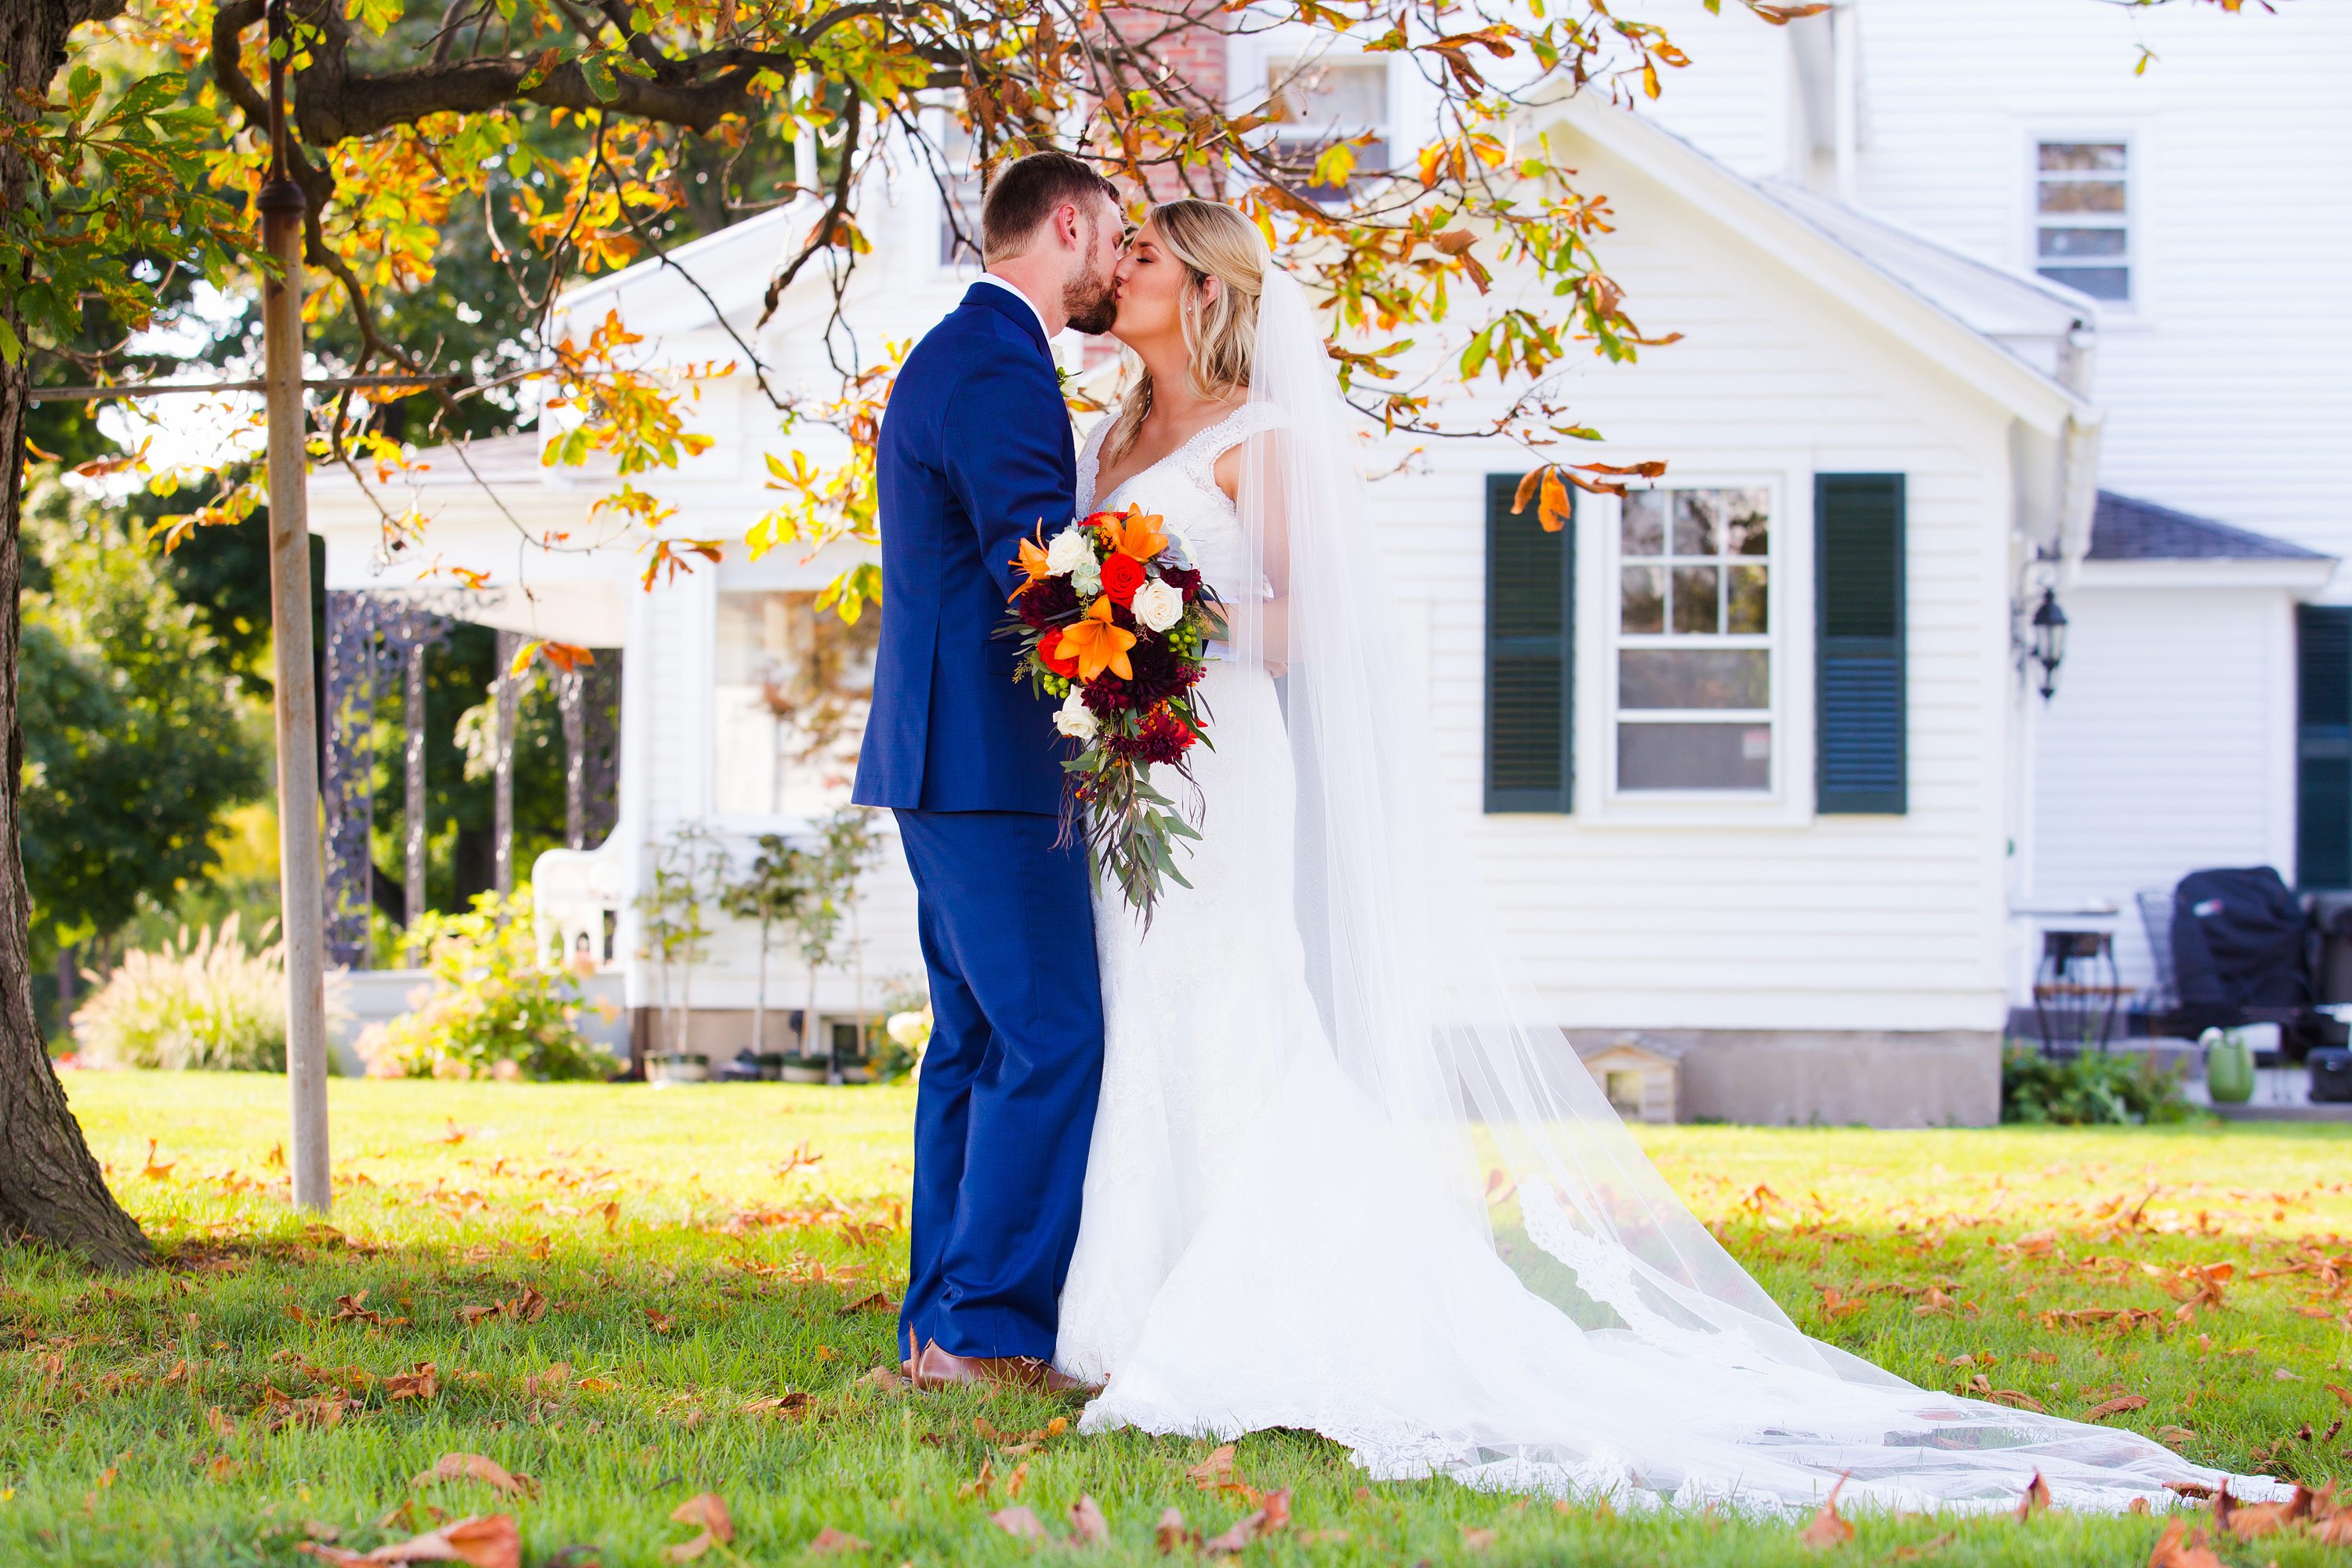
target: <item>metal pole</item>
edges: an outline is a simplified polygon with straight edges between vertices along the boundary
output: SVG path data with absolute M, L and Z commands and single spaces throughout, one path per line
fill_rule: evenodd
M 275 704 L 281 868 L 281 915 L 288 992 L 287 1049 L 291 1119 L 291 1186 L 295 1205 L 324 1214 L 331 1206 L 325 1016 L 323 1003 L 324 890 L 320 822 L 319 758 L 306 497 L 300 310 L 304 195 L 289 176 L 285 154 L 284 62 L 289 31 L 284 0 L 269 5 L 271 170 L 258 197 L 265 247 L 278 268 L 263 279 L 270 575 L 276 673 Z

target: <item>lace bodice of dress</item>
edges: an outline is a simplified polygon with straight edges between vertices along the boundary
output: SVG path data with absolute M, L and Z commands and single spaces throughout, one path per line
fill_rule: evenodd
M 1107 418 L 1096 425 L 1077 459 L 1076 490 L 1079 515 L 1136 504 L 1157 516 L 1220 595 L 1232 602 L 1238 580 L 1246 571 L 1247 552 L 1237 508 L 1217 486 L 1213 469 L 1220 457 L 1250 436 L 1276 426 L 1281 416 L 1271 405 L 1249 403 L 1200 431 L 1167 457 L 1126 479 L 1108 495 L 1095 497 L 1102 443 L 1112 421 Z

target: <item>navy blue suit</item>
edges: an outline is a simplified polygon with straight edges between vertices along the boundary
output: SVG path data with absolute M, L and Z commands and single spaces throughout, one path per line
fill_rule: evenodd
M 1001 637 L 1018 542 L 1043 523 L 1049 537 L 1074 514 L 1076 454 L 1051 353 L 1034 312 L 1004 289 L 982 282 L 913 350 L 897 380 L 879 434 L 877 466 L 884 584 L 874 703 L 860 756 L 854 800 L 894 809 L 919 900 L 919 924 L 935 1019 L 916 1110 L 910 1274 L 898 1328 L 901 1351 L 919 1341 L 966 1356 L 1052 1356 L 1061 1290 L 1074 1244 L 1102 1063 L 1101 1005 L 1085 850 L 1055 847 L 1067 748 L 1052 729 L 1050 706 L 1013 679 L 1013 645 Z

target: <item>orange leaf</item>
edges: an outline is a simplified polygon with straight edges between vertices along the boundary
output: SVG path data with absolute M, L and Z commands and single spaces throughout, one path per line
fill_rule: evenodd
M 1184 1472 L 1199 1489 L 1204 1490 L 1221 1489 L 1234 1484 L 1235 1445 L 1226 1444 L 1217 1448 L 1205 1459 Z
M 530 1477 L 514 1474 L 483 1455 L 461 1452 L 443 1453 L 432 1468 L 411 1479 L 411 1487 L 419 1487 L 442 1479 L 472 1479 L 481 1481 L 510 1496 L 527 1498 L 535 1495 L 538 1488 Z
M 807 1551 L 813 1554 L 822 1555 L 841 1554 L 864 1552 L 870 1549 L 870 1543 L 858 1537 L 827 1525 L 809 1543 Z
M 698 1534 L 688 1541 L 667 1548 L 663 1554 L 667 1562 L 682 1563 L 699 1557 L 713 1545 L 732 1543 L 735 1534 L 730 1516 L 722 1499 L 716 1493 L 705 1492 L 686 1500 L 671 1515 L 671 1521 L 701 1527 Z
M 1164 1510 L 1155 1528 L 1155 1542 L 1161 1554 L 1171 1554 L 1181 1549 L 1200 1547 L 1201 1538 L 1197 1531 L 1189 1530 L 1181 1510 L 1171 1507 Z
M 1570 521 L 1571 514 L 1570 500 L 1566 487 L 1561 481 L 1556 468 L 1547 468 L 1544 472 L 1538 494 L 1538 521 L 1545 532 L 1558 532 Z
M 1018 1539 L 1044 1542 L 1049 1539 L 1040 1520 L 1034 1510 L 1024 1505 L 1014 1505 L 997 1511 L 991 1516 L 991 1521 L 999 1529 Z
M 2147 1396 L 2137 1394 L 2124 1394 L 2106 1400 L 2086 1411 L 2082 1418 L 2086 1421 L 2097 1421 L 2111 1415 L 2145 1407 L 2149 1402 Z
M 1070 1510 L 1069 1514 L 1075 1539 L 1080 1543 L 1087 1545 L 1108 1544 L 1109 1537 L 1106 1520 L 1099 1506 L 1090 1494 L 1084 1494 Z
M 1523 513 L 1529 501 L 1535 495 L 1543 479 L 1546 470 L 1538 468 L 1522 476 L 1516 489 L 1511 511 L 1514 516 Z
M 2051 1507 L 2051 1496 L 2046 1483 L 2037 1468 L 2014 1510 L 2014 1517 L 2021 1523 L 2036 1513 Z
M 2182 1520 L 2175 1519 L 2168 1522 L 2151 1552 L 2147 1568 L 2226 1568 L 2222 1562 L 2207 1545 L 2205 1532 L 2201 1528 L 2192 1530 Z
M 1921 1543 L 1895 1548 L 1890 1554 L 1891 1560 L 1902 1562 L 1916 1561 L 1940 1551 L 1953 1542 L 1957 1538 L 1954 1533 L 1945 1532 Z
M 341 1568 L 369 1568 L 373 1565 L 425 1562 L 462 1563 L 472 1568 L 520 1568 L 521 1552 L 516 1521 L 507 1514 L 482 1517 L 467 1516 L 405 1542 L 384 1544 L 364 1553 L 311 1542 L 298 1542 L 296 1549 Z
M 1840 1516 L 1835 1506 L 1835 1500 L 1843 1484 L 1844 1478 L 1841 1477 L 1815 1517 L 1798 1536 L 1801 1543 L 1813 1550 L 1829 1550 L 1843 1544 L 1854 1538 L 1854 1527 Z

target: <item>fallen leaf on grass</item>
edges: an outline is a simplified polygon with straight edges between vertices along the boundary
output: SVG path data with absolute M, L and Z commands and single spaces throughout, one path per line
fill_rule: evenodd
M 2176 1445 L 2194 1439 L 2197 1435 L 2193 1429 L 2179 1425 L 2167 1425 L 2156 1428 L 2154 1435 L 2163 1441 Z
M 2119 1395 L 2106 1400 L 2085 1411 L 2082 1418 L 2086 1421 L 2099 1421 L 2108 1416 L 2145 1407 L 2149 1402 L 2147 1396 L 2134 1394 Z
M 1957 1538 L 1953 1532 L 1944 1532 L 1924 1542 L 1895 1548 L 1890 1554 L 1892 1560 L 1905 1562 L 1915 1561 L 1939 1552 L 1953 1542 Z
M 1186 1475 L 1202 1490 L 1220 1490 L 1234 1485 L 1234 1445 L 1225 1444 L 1214 1450 L 1206 1459 L 1186 1470 Z
M 1074 1536 L 1078 1542 L 1087 1545 L 1100 1545 L 1108 1543 L 1109 1536 L 1106 1520 L 1099 1506 L 1090 1494 L 1083 1494 L 1068 1511 Z
M 2291 1500 L 2257 1504 L 2240 1504 L 2229 1493 L 2225 1485 L 2213 1500 L 2214 1523 L 2243 1542 L 2275 1532 L 2312 1511 L 2313 1494 L 2299 1482 Z
M 498 1514 L 485 1517 L 467 1516 L 405 1542 L 387 1543 L 364 1553 L 313 1542 L 297 1542 L 295 1551 L 317 1557 L 337 1568 L 370 1568 L 373 1565 L 425 1562 L 458 1562 L 471 1568 L 520 1568 L 521 1552 L 517 1524 L 510 1515 Z
M 388 1401 L 397 1401 L 406 1399 L 431 1399 L 437 1394 L 439 1386 L 435 1363 L 427 1362 L 416 1363 L 410 1373 L 392 1375 L 385 1380 Z
M 2189 1529 L 2182 1520 L 2175 1519 L 2168 1522 L 2151 1552 L 2147 1568 L 2226 1568 L 2221 1560 L 2208 1547 L 2203 1529 Z
M 747 1415 L 773 1415 L 781 1416 L 796 1416 L 805 1413 L 811 1403 L 811 1396 L 804 1393 L 793 1392 L 780 1395 L 753 1400 L 741 1406 L 741 1413 Z
M 1198 1532 L 1188 1529 L 1181 1510 L 1171 1507 L 1164 1510 L 1155 1529 L 1155 1542 L 1160 1553 L 1171 1554 L 1181 1549 L 1198 1549 L 1202 1542 Z
M 364 1305 L 370 1291 L 363 1289 L 355 1292 L 336 1298 L 333 1310 L 330 1316 L 329 1322 L 359 1321 L 373 1326 L 382 1323 L 383 1314 L 380 1310 L 367 1309 Z
M 445 1117 L 446 1131 L 428 1141 L 436 1143 L 455 1146 L 462 1143 L 474 1130 L 469 1128 L 461 1129 L 450 1119 Z
M 1292 1495 L 1287 1488 L 1259 1497 L 1260 1505 L 1246 1514 L 1223 1533 L 1203 1542 L 1202 1549 L 1212 1554 L 1240 1552 L 1254 1541 L 1284 1529 L 1289 1524 Z
M 648 1307 L 644 1310 L 644 1314 L 650 1327 L 656 1331 L 667 1335 L 677 1326 L 675 1317 L 656 1308 Z
M 998 1528 L 1014 1538 L 1043 1542 L 1049 1539 L 1038 1516 L 1026 1505 L 1014 1505 L 1002 1510 L 991 1515 L 991 1521 Z
M 1494 1544 L 1497 1537 L 1497 1531 L 1493 1529 L 1465 1525 L 1460 1528 L 1461 1538 L 1465 1550 L 1471 1552 L 1483 1552 Z
M 511 1497 L 527 1498 L 537 1495 L 538 1486 L 530 1477 L 514 1474 L 486 1456 L 460 1451 L 442 1454 L 432 1468 L 413 1478 L 409 1485 L 415 1488 L 443 1479 L 470 1479 L 481 1481 Z
M 688 1499 L 670 1514 L 671 1521 L 701 1527 L 698 1533 L 688 1541 L 668 1547 L 663 1554 L 667 1562 L 680 1563 L 695 1560 L 716 1544 L 730 1544 L 736 1536 L 730 1516 L 722 1499 L 714 1492 L 704 1492 Z
M 870 1543 L 852 1534 L 826 1525 L 809 1543 L 807 1551 L 814 1554 L 825 1555 L 859 1552 L 870 1550 Z
M 1813 1550 L 1827 1550 L 1842 1545 L 1854 1538 L 1854 1527 L 1840 1516 L 1835 1506 L 1835 1500 L 1844 1482 L 1844 1478 L 1841 1477 L 1815 1517 L 1799 1534 L 1800 1542 Z
M 864 1312 L 895 1312 L 898 1306 L 885 1292 L 876 1291 L 841 1307 L 839 1315 L 845 1317 Z
M 148 1150 L 141 1174 L 143 1178 L 154 1180 L 169 1180 L 176 1163 L 174 1160 L 158 1159 L 158 1141 L 152 1138 L 148 1141 Z
M 2014 1510 L 2014 1516 L 2021 1523 L 2030 1520 L 2033 1514 L 2050 1508 L 2052 1504 L 2051 1495 L 2046 1482 L 2037 1468 Z
M 899 1393 L 910 1386 L 909 1381 L 896 1369 L 887 1366 L 877 1366 L 856 1380 L 858 1385 L 873 1387 L 887 1393 Z

